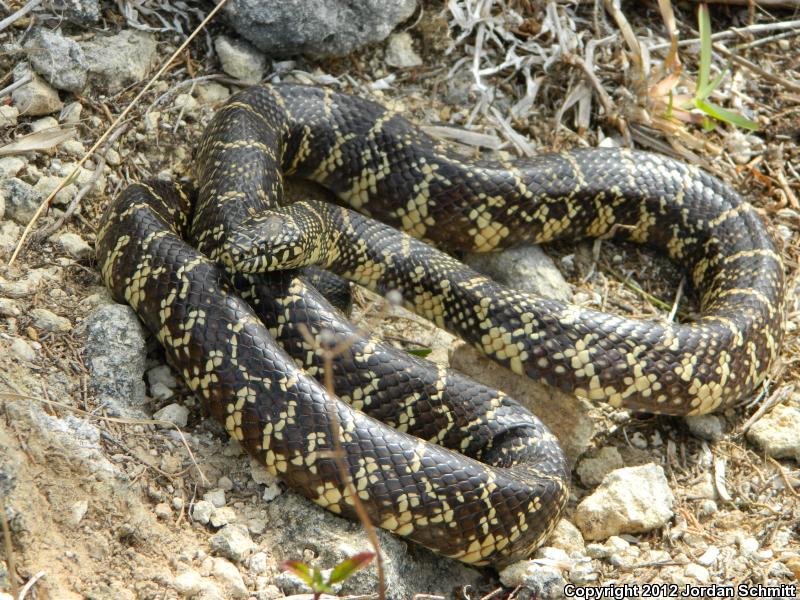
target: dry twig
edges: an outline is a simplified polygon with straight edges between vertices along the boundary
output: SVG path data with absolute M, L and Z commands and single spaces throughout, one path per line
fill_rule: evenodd
M 210 20 L 224 7 L 228 0 L 221 0 L 163 64 L 114 121 L 76 164 L 72 172 L 61 180 L 59 184 L 41 203 L 23 231 L 8 263 L 9 267 L 14 263 L 25 243 L 35 223 L 59 191 L 64 188 L 71 179 L 76 176 L 83 165 L 109 137 L 119 124 L 123 121 L 144 95 L 170 66 L 175 59 L 187 48 L 189 44 L 205 27 Z

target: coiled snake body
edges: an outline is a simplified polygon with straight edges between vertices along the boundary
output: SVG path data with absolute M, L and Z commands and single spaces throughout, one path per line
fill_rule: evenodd
M 784 268 L 770 236 L 753 208 L 720 181 L 697 169 L 653 154 L 610 149 L 580 150 L 513 162 L 466 162 L 392 112 L 371 102 L 328 90 L 295 85 L 255 87 L 234 96 L 210 123 L 197 153 L 197 196 L 178 185 L 158 183 L 132 185 L 107 209 L 96 248 L 103 277 L 118 299 L 128 302 L 163 344 L 168 358 L 216 418 L 278 477 L 331 511 L 353 516 L 353 502 L 331 457 L 335 417 L 350 479 L 374 522 L 441 553 L 472 564 L 502 566 L 529 555 L 550 533 L 567 499 L 567 467 L 555 439 L 543 425 L 508 396 L 358 334 L 295 270 L 261 274 L 260 270 L 318 263 L 379 292 L 397 288 L 410 308 L 463 337 L 497 361 L 531 377 L 591 399 L 665 414 L 699 414 L 747 397 L 765 377 L 779 350 L 783 329 Z M 700 295 L 702 318 L 688 324 L 633 320 L 507 290 L 396 228 L 450 250 L 492 251 L 515 243 L 610 234 L 657 247 L 686 267 Z M 283 175 L 296 175 L 321 183 L 352 209 L 309 201 L 282 208 Z M 330 397 L 319 383 L 326 329 L 347 342 L 333 366 L 337 398 Z

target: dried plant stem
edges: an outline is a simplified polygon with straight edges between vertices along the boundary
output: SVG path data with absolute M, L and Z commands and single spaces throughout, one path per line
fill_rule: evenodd
M 59 191 L 65 187 L 68 181 L 75 177 L 83 165 L 110 136 L 115 129 L 127 116 L 133 108 L 169 67 L 175 59 L 179 57 L 191 42 L 204 28 L 207 24 L 222 8 L 229 0 L 220 0 L 219 2 L 190 34 L 186 39 L 161 66 L 159 69 L 86 153 L 76 164 L 72 172 L 61 180 L 59 184 L 42 202 L 25 228 L 8 263 L 9 267 L 14 263 L 25 243 L 35 223 Z
M 45 576 L 46 572 L 44 571 L 39 571 L 28 580 L 19 592 L 18 600 L 23 600 L 26 598 L 27 594 L 38 581 L 40 579 Z
M 11 93 L 15 90 L 27 84 L 32 80 L 32 76 L 29 73 L 19 80 L 11 84 L 5 88 L 0 91 L 0 99 Z
M 91 189 L 95 184 L 99 177 L 105 167 L 106 161 L 105 152 L 100 157 L 96 166 L 91 180 L 87 183 L 78 191 L 70 202 L 66 210 L 51 226 L 42 228 L 33 234 L 32 239 L 35 241 L 40 241 L 49 237 L 53 234 L 74 214 L 82 199 Z M 108 149 L 126 130 L 128 126 L 122 126 L 115 131 L 108 139 Z
M 712 43 L 713 49 L 732 61 L 737 64 L 759 75 L 767 80 L 780 85 L 789 90 L 800 93 L 800 82 L 789 80 L 766 70 L 751 61 L 736 55 L 724 46 L 718 43 Z
M 789 21 L 782 21 L 771 23 L 762 23 L 741 27 L 736 27 L 715 33 L 711 35 L 711 40 L 714 41 L 736 37 L 746 34 L 751 34 L 767 32 L 784 31 L 789 30 L 790 33 L 796 33 L 800 26 L 800 20 L 793 20 Z M 678 46 L 686 46 L 700 43 L 700 38 L 678 41 Z M 669 48 L 670 43 L 663 43 L 653 45 L 648 47 L 649 50 L 659 50 Z
M 4 544 L 4 551 L 6 558 L 8 576 L 8 580 L 12 593 L 12 597 L 19 598 L 18 588 L 16 580 L 16 568 L 12 544 L 10 529 L 8 523 L 6 511 L 4 505 L 0 504 L 0 528 L 2 528 Z
M 385 600 L 385 581 L 384 564 L 377 533 L 352 481 L 346 464 L 344 460 L 344 450 L 340 440 L 341 429 L 335 402 L 329 402 L 328 409 L 334 450 L 331 454 L 339 472 L 339 477 L 344 484 L 347 492 L 353 499 L 354 509 L 365 529 L 376 556 L 376 564 L 378 575 L 378 600 Z M 330 397 L 335 399 L 335 389 L 333 375 L 333 358 L 351 346 L 355 340 L 351 339 L 338 344 L 331 349 L 326 348 L 322 349 L 324 364 L 324 386 Z M 308 327 L 301 326 L 300 331 L 306 342 L 311 346 L 318 346 Z
M 18 20 L 22 18 L 39 5 L 43 0 L 32 0 L 16 12 L 1 21 L 0 22 L 0 32 L 8 27 Z

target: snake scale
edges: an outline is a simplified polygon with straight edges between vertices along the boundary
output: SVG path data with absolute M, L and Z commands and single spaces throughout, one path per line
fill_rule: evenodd
M 118 300 L 128 302 L 164 346 L 168 360 L 229 433 L 291 487 L 335 513 L 354 516 L 353 502 L 330 454 L 337 433 L 354 490 L 377 525 L 470 564 L 502 566 L 529 555 L 551 532 L 567 500 L 568 468 L 554 437 L 534 416 L 504 394 L 358 333 L 294 268 L 315 263 L 377 291 L 399 290 L 407 307 L 464 338 L 498 362 L 519 373 L 594 400 L 663 414 L 701 414 L 744 399 L 762 382 L 778 354 L 783 334 L 784 273 L 780 257 L 758 213 L 729 187 L 699 169 L 653 154 L 616 149 L 575 150 L 516 161 L 466 161 L 390 110 L 368 101 L 322 88 L 286 84 L 255 87 L 235 95 L 213 118 L 196 152 L 196 192 L 182 185 L 155 182 L 132 185 L 107 208 L 96 243 L 102 276 Z M 686 267 L 700 298 L 701 318 L 686 324 L 628 319 L 502 288 L 427 243 L 452 251 L 492 251 L 518 243 L 608 235 L 653 246 Z M 283 176 L 311 179 L 335 193 L 341 206 L 310 201 L 283 206 Z M 345 339 L 332 366 L 336 398 L 321 386 L 324 350 Z

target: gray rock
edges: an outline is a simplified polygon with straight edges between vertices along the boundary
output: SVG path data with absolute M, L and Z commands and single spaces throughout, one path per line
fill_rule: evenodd
M 711 566 L 716 563 L 721 553 L 718 547 L 714 546 L 710 546 L 705 552 L 704 554 L 697 559 L 697 563 L 703 566 L 707 567 Z
M 16 126 L 19 113 L 19 109 L 15 106 L 4 106 L 0 106 L 0 128 L 11 128 Z
M 192 597 L 199 593 L 203 585 L 203 578 L 197 571 L 189 570 L 178 575 L 173 582 L 173 586 L 178 593 L 186 597 Z
M 156 40 L 151 34 L 136 30 L 124 30 L 114 36 L 100 36 L 81 44 L 89 71 L 89 81 L 103 91 L 110 93 L 117 93 L 129 85 L 138 82 L 146 77 L 156 58 Z
M 33 325 L 38 329 L 51 332 L 66 332 L 72 330 L 72 323 L 67 319 L 55 314 L 47 309 L 41 308 L 37 308 L 30 311 L 33 318 Z
M 775 407 L 770 412 L 754 423 L 747 434 L 747 438 L 762 448 L 768 454 L 774 458 L 792 458 L 796 461 L 800 462 L 800 414 L 800 407 L 795 404 L 783 404 Z
M 498 253 L 468 254 L 464 256 L 464 262 L 477 271 L 504 285 L 540 296 L 563 301 L 572 301 L 572 290 L 552 260 L 539 246 L 530 245 L 508 249 Z
M 61 247 L 72 257 L 78 259 L 85 259 L 91 257 L 93 254 L 93 250 L 90 245 L 77 234 L 69 232 L 66 232 L 59 235 L 56 240 Z
M 171 423 L 181 428 L 185 428 L 188 421 L 189 410 L 181 404 L 173 403 L 164 407 L 155 413 L 154 413 L 153 418 Z
M 348 0 L 231 0 L 223 10 L 227 19 L 238 33 L 268 55 L 280 57 L 302 54 L 320 57 L 327 56 L 343 56 L 364 45 L 385 39 L 399 23 L 410 17 L 416 8 L 416 0 L 397 0 L 391 3 L 380 0 L 362 0 L 355 2 Z
M 89 25 L 97 23 L 101 17 L 101 13 L 99 0 L 61 0 L 57 4 L 56 8 L 59 14 L 71 22 L 80 25 Z
M 216 509 L 212 503 L 206 500 L 200 500 L 193 505 L 192 512 L 192 518 L 193 520 L 202 524 L 208 524 Z
M 254 575 L 258 575 L 267 571 L 268 565 L 268 555 L 264 552 L 258 552 L 251 556 L 248 562 L 248 570 Z
M 621 533 L 634 533 L 645 532 L 663 526 L 673 515 L 672 507 L 674 498 L 661 466 L 650 464 L 619 469 L 608 474 L 594 493 L 582 500 L 573 516 L 573 520 L 583 534 L 585 539 L 592 540 L 603 539 Z
M 134 418 L 143 418 L 147 416 L 144 410 L 146 403 L 144 376 L 146 356 L 146 333 L 138 318 L 129 306 L 117 304 L 107 304 L 99 307 L 88 316 L 85 323 L 87 337 L 84 353 L 84 357 L 90 373 L 90 384 L 95 393 L 97 401 L 105 406 L 110 415 Z
M 711 414 L 706 415 L 688 416 L 684 418 L 691 432 L 696 436 L 702 439 L 713 442 L 719 441 L 724 438 L 723 421 L 719 416 Z
M 589 416 L 596 411 L 589 402 L 512 372 L 504 367 L 498 365 L 465 343 L 458 341 L 450 347 L 449 359 L 451 367 L 464 373 L 495 389 L 500 389 L 530 409 L 556 435 L 571 465 L 588 449 L 596 429 L 595 421 Z
M 33 362 L 37 359 L 37 354 L 33 347 L 25 340 L 21 338 L 15 338 L 11 344 L 11 353 L 19 360 L 27 362 Z
M 216 509 L 210 518 L 211 525 L 216 528 L 220 528 L 231 523 L 236 522 L 237 518 L 235 511 L 229 507 L 222 507 Z
M 10 219 L 20 224 L 24 225 L 28 223 L 36 211 L 43 198 L 33 187 L 16 177 L 12 177 L 7 179 L 0 181 L 0 194 L 2 194 L 5 200 L 5 218 Z
M 233 524 L 229 524 L 224 527 L 216 534 L 210 538 L 210 544 L 213 551 L 222 556 L 230 559 L 238 563 L 242 562 L 250 556 L 257 547 L 250 538 L 247 529 L 241 526 Z
M 224 489 L 213 489 L 203 494 L 203 499 L 213 504 L 214 507 L 219 508 L 226 506 L 226 497 Z
M 7 317 L 16 317 L 21 314 L 21 310 L 18 305 L 13 299 L 0 297 L 0 316 Z
M 162 364 L 148 370 L 146 374 L 147 381 L 151 387 L 159 383 L 172 390 L 178 387 L 178 381 L 169 366 Z
M 174 394 L 172 390 L 161 383 L 158 382 L 150 386 L 150 394 L 154 399 L 159 400 L 166 400 L 172 397 Z
M 27 163 L 19 157 L 11 156 L 0 158 L 0 179 L 4 179 L 14 177 L 20 173 L 25 167 Z
M 227 100 L 230 96 L 230 90 L 226 87 L 214 81 L 209 81 L 197 85 L 195 89 L 195 93 L 199 102 L 205 104 L 217 105 Z
M 241 574 L 235 565 L 222 558 L 215 558 L 213 564 L 212 573 L 220 582 L 224 590 L 233 598 L 243 598 L 247 597 L 247 590 Z
M 172 511 L 169 504 L 164 502 L 162 502 L 155 505 L 154 512 L 157 518 L 164 520 L 172 519 Z
M 266 65 L 266 60 L 263 54 L 250 44 L 244 41 L 232 39 L 225 36 L 218 36 L 215 41 L 215 48 L 220 59 L 223 71 L 232 77 L 250 85 L 259 83 L 264 76 Z
M 598 580 L 600 575 L 596 571 L 590 561 L 576 563 L 569 571 L 569 579 L 571 583 L 578 585 L 586 585 Z
M 60 99 L 57 91 L 48 84 L 36 73 L 30 67 L 27 63 L 21 62 L 14 67 L 14 82 L 19 81 L 26 76 L 30 76 L 31 80 L 12 92 L 12 100 L 21 115 L 34 116 L 47 115 L 61 110 L 63 104 Z
M 60 184 L 62 178 L 57 176 L 44 176 L 39 179 L 34 186 L 34 190 L 42 197 L 48 197 Z M 64 206 L 68 205 L 79 189 L 73 184 L 69 184 L 59 190 L 53 199 L 53 203 L 60 206 Z
M 567 584 L 558 568 L 538 564 L 534 561 L 520 561 L 502 570 L 499 575 L 501 583 L 506 587 L 513 588 L 520 586 L 527 588 L 532 591 L 535 598 L 555 599 L 564 597 L 564 586 Z
M 38 28 L 25 44 L 33 68 L 40 74 L 55 88 L 78 94 L 84 87 L 87 79 L 87 65 L 84 58 L 83 52 L 77 42 L 62 35 L 60 30 L 52 30 L 44 28 Z
M 269 525 L 269 552 L 276 561 L 302 559 L 308 549 L 315 557 L 311 564 L 318 568 L 329 568 L 359 552 L 371 550 L 371 544 L 361 524 L 333 515 L 293 492 L 286 492 L 265 506 Z M 480 576 L 478 572 L 450 559 L 439 557 L 416 545 L 411 549 L 405 541 L 379 529 L 377 533 L 385 559 L 386 585 L 389 600 L 405 600 L 421 592 L 449 597 L 453 590 L 465 585 L 476 585 Z M 373 593 L 377 584 L 376 568 L 370 567 L 360 571 L 343 583 L 341 595 Z
M 684 572 L 686 576 L 696 580 L 701 583 L 706 584 L 710 582 L 710 573 L 706 567 L 694 563 L 690 563 L 686 565 Z
M 73 504 L 70 509 L 67 521 L 73 528 L 77 528 L 85 516 L 88 511 L 89 505 L 87 500 L 80 500 Z
M 576 552 L 583 552 L 585 547 L 583 536 L 578 528 L 569 521 L 562 518 L 556 526 L 547 542 L 551 546 L 562 549 L 569 554 Z
M 576 471 L 583 484 L 590 487 L 598 485 L 608 473 L 623 466 L 623 461 L 621 456 L 616 448 L 612 446 L 608 446 L 600 449 L 595 457 L 587 458 L 583 458 L 580 462 Z
M 422 58 L 414 51 L 413 44 L 413 39 L 408 32 L 399 32 L 391 35 L 388 40 L 385 57 L 387 65 L 399 68 L 405 68 L 414 67 L 422 65 Z

